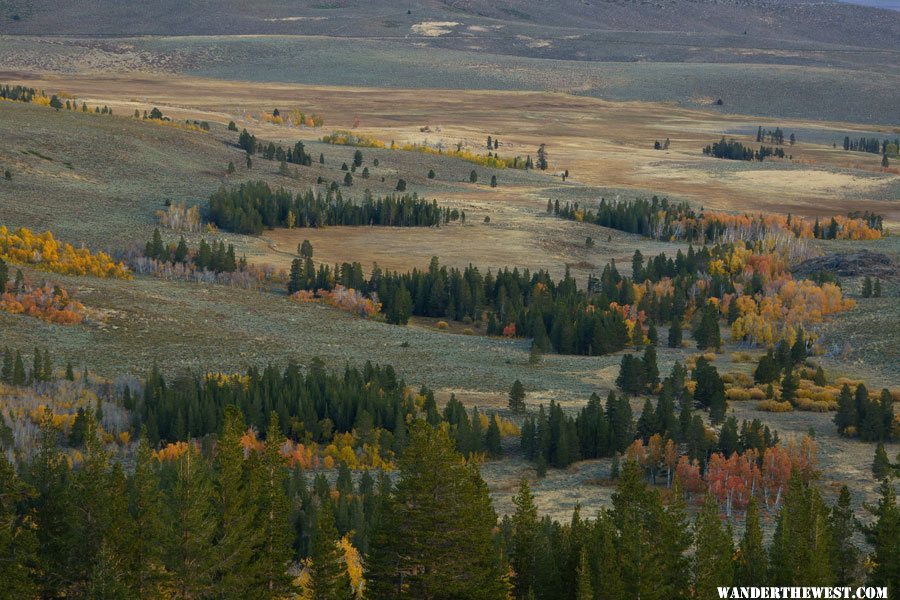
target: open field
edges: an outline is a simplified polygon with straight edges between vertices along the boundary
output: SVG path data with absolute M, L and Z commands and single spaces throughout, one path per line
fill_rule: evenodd
M 668 105 L 638 102 L 616 103 L 566 95 L 529 92 L 461 91 L 433 90 L 424 95 L 417 90 L 401 90 L 267 84 L 248 85 L 207 79 L 117 76 L 104 79 L 49 75 L 41 79 L 24 80 L 48 89 L 62 89 L 88 101 L 109 104 L 119 115 L 157 105 L 174 118 L 199 118 L 224 123 L 232 117 L 262 138 L 287 141 L 314 140 L 333 129 L 350 128 L 358 118 L 357 132 L 387 141 L 457 144 L 479 152 L 488 134 L 501 139 L 501 156 L 533 154 L 540 143 L 548 143 L 551 172 L 570 170 L 569 186 L 559 187 L 560 178 L 526 176 L 507 170 L 498 175 L 502 187 L 513 182 L 536 198 L 549 197 L 534 188 L 551 187 L 562 190 L 582 188 L 613 188 L 635 195 L 657 194 L 690 200 L 699 205 L 728 210 L 760 210 L 822 216 L 843 213 L 848 200 L 858 210 L 870 210 L 884 214 L 889 224 L 900 220 L 893 200 L 900 196 L 900 175 L 882 172 L 878 155 L 835 149 L 823 139 L 840 144 L 845 136 L 869 129 L 851 124 L 759 119 L 677 108 Z M 787 149 L 794 160 L 747 163 L 702 157 L 700 149 L 730 131 L 752 129 L 757 126 L 819 131 L 817 143 L 806 143 L 801 135 L 796 146 Z M 244 112 L 270 111 L 278 105 L 283 109 L 296 107 L 325 116 L 327 126 L 320 131 L 298 130 L 240 122 Z M 434 158 L 387 151 L 366 150 L 366 154 L 382 159 L 382 166 L 400 173 L 416 185 L 432 184 L 423 176 L 434 164 Z M 453 180 L 466 182 L 468 167 L 455 160 Z M 653 151 L 653 140 L 672 140 L 669 151 Z M 224 171 L 225 158 L 236 160 L 239 155 L 222 152 L 219 164 Z M 882 136 L 897 135 L 889 127 L 877 132 Z M 442 131 L 423 133 L 419 129 L 427 125 Z M 8 73 L 7 80 L 21 80 L 21 74 Z M 752 145 L 752 136 L 733 136 Z M 440 185 L 431 192 L 442 201 Z M 220 177 L 218 165 L 207 167 Z M 352 156 L 352 149 L 344 148 L 343 156 Z M 446 176 L 446 169 L 438 168 L 439 178 Z M 313 145 L 313 153 L 324 149 Z M 208 185 L 201 198 L 211 191 Z
M 656 44 L 661 32 L 586 34 L 582 30 L 561 38 L 560 43 L 580 45 L 572 52 L 530 47 L 541 36 L 524 34 L 514 48 L 495 49 L 468 38 L 453 44 L 453 38 L 416 35 L 411 22 L 393 37 L 356 38 L 343 35 L 213 35 L 178 37 L 80 38 L 0 36 L 0 62 L 5 69 L 29 72 L 90 73 L 101 79 L 112 74 L 182 75 L 240 81 L 420 89 L 554 91 L 618 101 L 656 101 L 726 113 L 895 125 L 899 111 L 889 98 L 899 83 L 894 65 L 899 58 L 895 48 L 859 48 L 821 44 L 803 47 L 757 38 L 749 46 L 745 36 L 699 37 L 695 35 L 677 36 L 669 43 Z M 870 22 L 863 39 L 875 41 Z M 486 38 L 497 37 L 496 30 L 487 29 Z M 712 105 L 720 97 L 724 106 Z

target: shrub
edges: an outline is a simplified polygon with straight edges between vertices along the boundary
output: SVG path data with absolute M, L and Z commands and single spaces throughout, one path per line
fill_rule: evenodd
M 449 324 L 445 321 L 438 321 L 436 325 L 438 329 L 442 330 L 446 330 L 449 328 Z
M 762 411 L 778 413 L 792 412 L 793 408 L 790 402 L 782 402 L 774 400 L 766 400 L 761 402 L 757 405 L 757 409 Z

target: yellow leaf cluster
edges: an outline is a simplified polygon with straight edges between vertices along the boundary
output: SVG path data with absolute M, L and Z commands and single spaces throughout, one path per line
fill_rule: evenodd
M 131 279 L 131 275 L 124 263 L 117 263 L 106 253 L 100 252 L 93 254 L 86 248 L 75 249 L 71 244 L 64 244 L 56 240 L 50 230 L 38 235 L 25 228 L 20 228 L 10 233 L 6 226 L 0 226 L 0 258 L 14 263 L 35 265 L 39 269 L 63 274 L 84 276 L 88 275 L 101 278 Z

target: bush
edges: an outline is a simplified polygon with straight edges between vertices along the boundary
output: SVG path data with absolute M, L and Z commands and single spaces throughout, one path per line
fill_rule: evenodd
M 793 408 L 789 401 L 782 402 L 774 400 L 766 400 L 761 402 L 757 405 L 757 409 L 763 411 L 777 413 L 782 413 L 791 412 Z
M 446 330 L 449 328 L 449 324 L 445 321 L 438 321 L 436 325 L 438 329 L 442 330 Z
M 746 401 L 751 399 L 751 395 L 749 391 L 744 389 L 738 388 L 731 388 L 726 391 L 726 398 L 731 401 Z

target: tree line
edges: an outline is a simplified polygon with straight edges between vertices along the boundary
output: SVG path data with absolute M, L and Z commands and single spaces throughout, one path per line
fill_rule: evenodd
M 734 140 L 726 140 L 723 136 L 720 141 L 704 147 L 702 151 L 704 155 L 706 155 L 721 159 L 750 161 L 751 160 L 763 161 L 767 156 L 773 156 L 784 159 L 785 155 L 783 148 L 780 147 L 762 146 L 757 151 Z
M 892 140 L 886 138 L 881 140 L 875 137 L 861 137 L 858 139 L 851 139 L 849 135 L 844 137 L 843 144 L 844 151 L 854 151 L 878 154 L 896 155 L 898 147 L 900 149 L 900 138 L 896 138 Z
M 330 189 L 324 194 L 310 190 L 294 194 L 282 188 L 273 191 L 265 181 L 243 183 L 235 187 L 218 189 L 209 199 L 209 220 L 221 228 L 243 234 L 260 234 L 264 228 L 285 227 L 361 226 L 370 225 L 410 227 L 414 226 L 429 227 L 437 226 L 452 219 L 451 211 L 440 208 L 435 200 L 430 202 L 416 194 L 390 195 L 377 198 L 367 189 L 361 202 L 344 199 L 339 190 Z
M 415 420 L 409 424 L 410 440 L 400 459 L 397 481 L 364 473 L 355 485 L 348 470 L 340 470 L 335 483 L 288 468 L 278 450 L 282 440 L 275 426 L 261 446 L 244 446 L 244 416 L 229 406 L 216 444 L 205 447 L 188 446 L 172 457 L 154 455 L 148 442 L 139 444 L 132 469 L 126 471 L 105 452 L 92 415 L 87 414 L 83 458 L 73 465 L 57 451 L 55 429 L 44 423 L 40 450 L 32 462 L 12 464 L 0 457 L 0 571 L 5 591 L 15 598 L 179 598 L 238 597 L 279 598 L 298 591 L 313 598 L 428 598 L 609 600 L 647 598 L 712 598 L 718 586 L 884 586 L 892 596 L 899 588 L 900 513 L 893 484 L 885 479 L 865 521 L 856 520 L 846 486 L 833 506 L 827 506 L 813 480 L 795 471 L 786 487 L 771 543 L 765 544 L 758 504 L 751 499 L 737 544 L 712 495 L 706 496 L 696 517 L 691 518 L 677 479 L 673 493 L 665 494 L 644 482 L 637 462 L 625 461 L 609 506 L 588 519 L 576 508 L 568 524 L 540 517 L 527 479 L 513 499 L 514 512 L 498 521 L 479 471 L 456 451 L 446 429 Z M 871 548 L 868 555 L 853 543 L 857 531 Z M 301 571 L 299 591 L 287 573 Z
M 238 141 L 238 146 L 244 150 L 248 155 L 260 154 L 264 159 L 306 166 L 312 165 L 312 156 L 307 152 L 303 143 L 299 141 L 292 147 L 285 148 L 272 142 L 267 143 L 258 139 L 253 135 L 248 132 L 246 128 L 241 131 Z
M 382 304 L 382 311 L 389 323 L 406 324 L 411 316 L 446 317 L 463 321 L 485 322 L 488 335 L 506 335 L 532 338 L 540 351 L 552 350 L 565 354 L 604 354 L 623 349 L 631 338 L 622 312 L 608 308 L 612 298 L 621 300 L 620 289 L 631 288 L 621 284 L 621 279 L 615 269 L 603 271 L 606 284 L 599 295 L 580 290 L 569 273 L 556 283 L 544 270 L 533 273 L 528 270 L 504 269 L 482 275 L 478 268 L 470 265 L 464 269 L 448 268 L 433 257 L 427 270 L 415 270 L 405 273 L 383 271 L 375 264 L 367 280 L 359 263 L 344 263 L 333 268 L 323 264 L 316 269 L 311 257 L 294 259 L 289 278 L 288 291 L 331 289 L 338 285 L 376 296 Z
M 246 257 L 237 260 L 233 244 L 228 244 L 227 249 L 224 241 L 213 241 L 211 245 L 202 237 L 198 248 L 192 251 L 187 245 L 185 238 L 181 237 L 176 245 L 168 245 L 164 243 L 158 228 L 154 230 L 152 239 L 145 244 L 144 251 L 144 256 L 164 263 L 191 265 L 197 269 L 211 271 L 217 273 L 231 273 L 246 268 Z
M 547 410 L 542 404 L 536 414 L 526 416 L 521 430 L 520 447 L 527 459 L 535 462 L 540 474 L 548 467 L 563 468 L 579 460 L 621 456 L 636 439 L 646 443 L 654 436 L 659 436 L 663 444 L 670 440 L 675 444 L 675 459 L 682 454 L 704 467 L 712 452 L 720 452 L 727 456 L 753 448 L 761 455 L 764 450 L 779 443 L 778 435 L 758 420 L 744 421 L 739 425 L 734 417 L 724 418 L 727 405 L 722 380 L 714 366 L 701 358 L 689 376 L 685 367 L 676 362 L 671 373 L 660 384 L 653 347 L 649 346 L 641 359 L 626 353 L 623 357 L 617 384 L 622 393 L 610 392 L 604 403 L 597 394 L 593 394 L 586 405 L 574 416 L 565 414 L 561 407 L 553 401 Z M 635 420 L 628 397 L 647 393 L 651 386 L 659 389 L 656 403 L 646 399 L 639 418 Z M 705 426 L 699 410 L 707 410 L 712 423 L 723 423 L 720 433 L 716 435 Z M 688 380 L 694 381 L 694 392 L 689 391 Z

